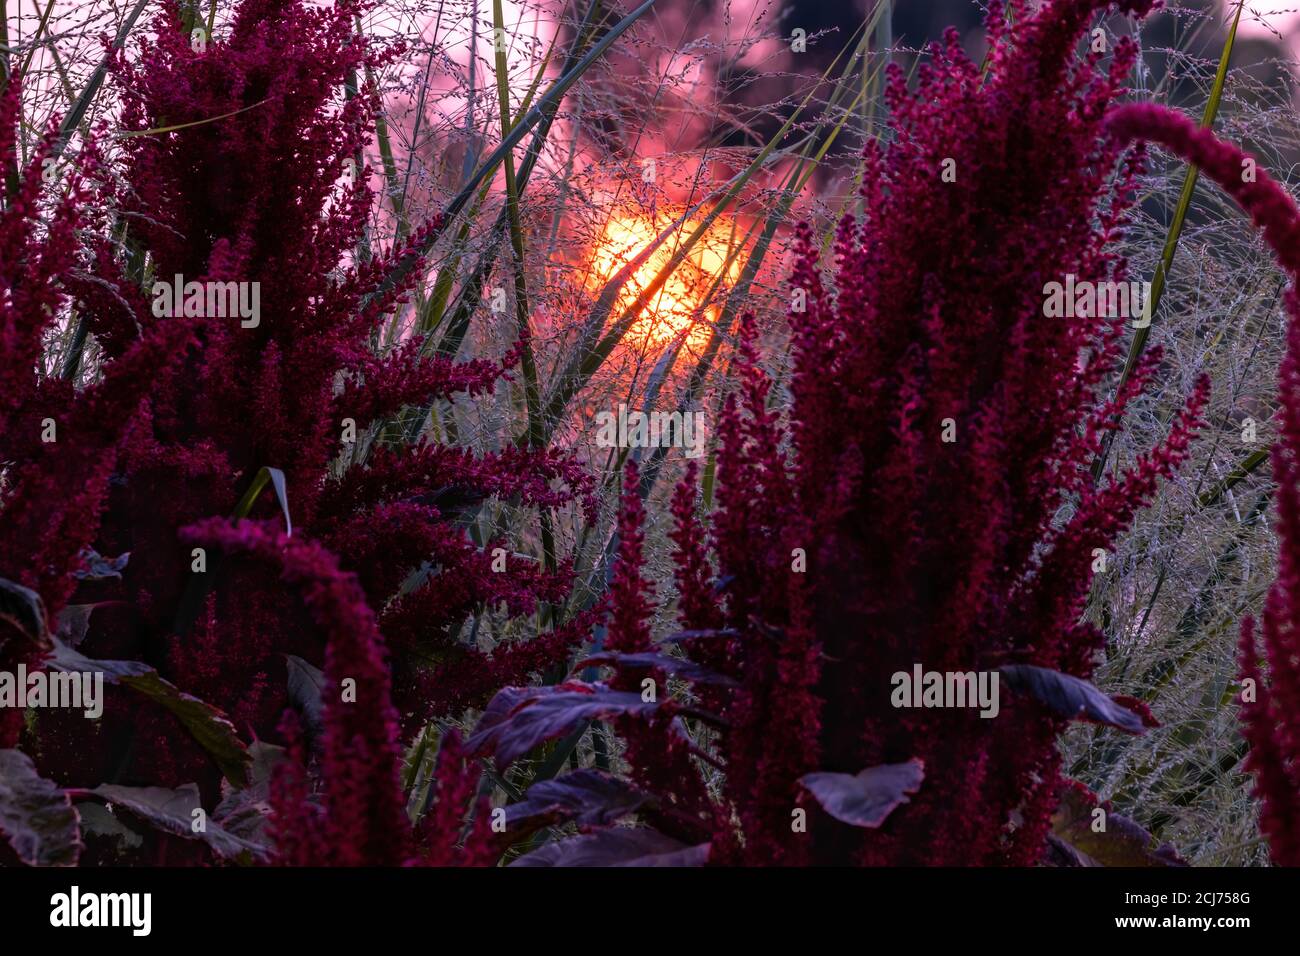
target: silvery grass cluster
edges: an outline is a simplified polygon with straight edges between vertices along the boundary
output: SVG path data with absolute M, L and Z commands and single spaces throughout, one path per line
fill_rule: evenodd
M 1267 453 L 1276 435 L 1276 376 L 1285 346 L 1287 321 L 1281 300 L 1287 280 L 1241 210 L 1213 183 L 1202 177 L 1195 183 L 1182 232 L 1173 227 L 1187 185 L 1187 166 L 1156 149 L 1137 220 L 1125 245 L 1134 273 L 1154 278 L 1173 238 L 1177 243 L 1148 342 L 1164 347 L 1163 370 L 1150 391 L 1134 404 L 1111 450 L 1111 469 L 1131 461 L 1153 429 L 1160 428 L 1195 375 L 1209 374 L 1216 386 L 1189 463 L 1138 518 L 1094 583 L 1088 616 L 1107 633 L 1107 650 L 1096 681 L 1111 692 L 1136 695 L 1151 706 L 1164 725 L 1139 738 L 1113 738 L 1100 747 L 1095 730 L 1079 728 L 1066 738 L 1067 767 L 1101 794 L 1170 841 L 1194 864 L 1237 865 L 1263 863 L 1269 858 L 1260 834 L 1238 717 L 1239 667 L 1236 644 L 1242 618 L 1259 610 L 1274 576 L 1278 542 L 1274 527 L 1274 487 Z M 1244 144 L 1285 184 L 1290 184 L 1300 138 L 1292 98 L 1290 58 L 1251 61 L 1239 38 L 1231 51 L 1230 68 L 1218 79 L 1235 10 L 1209 12 L 1173 8 L 1183 42 L 1197 37 L 1198 56 L 1176 46 L 1147 48 L 1135 84 L 1159 100 L 1176 75 L 1182 79 L 1181 105 L 1229 141 Z

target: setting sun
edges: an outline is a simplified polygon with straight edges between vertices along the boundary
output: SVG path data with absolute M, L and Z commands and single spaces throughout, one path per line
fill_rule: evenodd
M 627 342 L 645 347 L 666 345 L 689 327 L 686 344 L 690 349 L 706 343 L 712 320 L 717 317 L 719 298 L 714 288 L 724 289 L 734 282 L 739 272 L 739 256 L 728 262 L 729 250 L 736 239 L 730 225 L 718 221 L 697 241 L 649 303 L 627 333 Z M 586 278 L 587 288 L 596 293 L 643 250 L 653 244 L 662 230 L 670 227 L 676 215 L 660 214 L 657 224 L 649 216 L 611 215 L 592 251 Z M 666 238 L 638 268 L 620 292 L 612 318 L 625 311 L 654 280 L 698 227 L 698 221 L 688 221 Z

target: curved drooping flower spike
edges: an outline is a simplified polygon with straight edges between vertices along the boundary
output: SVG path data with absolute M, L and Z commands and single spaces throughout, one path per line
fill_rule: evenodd
M 316 626 L 326 635 L 323 700 L 324 735 L 322 745 L 323 813 L 306 804 L 274 806 L 282 830 L 288 820 L 303 828 L 315 827 L 315 835 L 295 834 L 294 847 L 310 858 L 291 861 L 301 865 L 402 865 L 410 856 L 409 829 L 399 774 L 401 760 L 397 716 L 391 702 L 385 645 L 355 575 L 340 570 L 335 557 L 319 545 L 300 537 L 291 537 L 258 523 L 209 519 L 183 530 L 183 541 L 215 548 L 227 554 L 248 556 L 278 570 L 282 581 L 299 595 Z M 279 788 L 279 796 L 306 799 L 301 784 Z
M 1122 144 L 1140 140 L 1159 144 L 1197 166 L 1231 195 L 1252 218 L 1281 264 L 1293 278 L 1300 276 L 1300 211 L 1291 197 L 1254 158 L 1240 148 L 1219 138 L 1210 130 L 1198 126 L 1180 112 L 1156 104 L 1132 103 L 1117 108 L 1108 115 L 1106 126 L 1113 138 Z
M 1286 354 L 1279 371 L 1280 427 L 1271 458 L 1277 489 L 1279 551 L 1277 578 L 1266 601 L 1259 630 L 1268 667 L 1267 683 L 1261 673 L 1255 621 L 1248 619 L 1242 625 L 1240 648 L 1243 685 L 1255 694 L 1243 694 L 1241 710 L 1249 751 L 1245 764 L 1256 776 L 1256 792 L 1261 801 L 1261 829 L 1269 840 L 1272 859 L 1280 865 L 1300 866 L 1300 486 L 1300 294 L 1300 212 L 1291 196 L 1250 155 L 1172 110 L 1151 104 L 1131 104 L 1114 111 L 1107 124 L 1117 141 L 1145 140 L 1158 143 L 1198 167 L 1234 198 L 1249 215 L 1293 282 L 1283 300 L 1289 319 Z

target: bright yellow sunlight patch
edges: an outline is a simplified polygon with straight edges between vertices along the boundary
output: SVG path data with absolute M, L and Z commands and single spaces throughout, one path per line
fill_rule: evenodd
M 739 255 L 727 266 L 730 243 L 739 241 L 738 231 L 734 234 L 731 223 L 719 218 L 692 248 L 645 307 L 623 340 L 634 347 L 653 348 L 667 345 L 688 328 L 686 346 L 694 350 L 707 342 L 712 323 L 719 315 L 722 291 L 735 282 L 741 268 Z M 587 274 L 587 287 L 597 295 L 607 282 L 654 241 L 680 215 L 680 211 L 661 212 L 657 223 L 648 216 L 611 214 L 593 248 Z M 662 242 L 623 286 L 609 321 L 616 321 L 653 282 L 691 235 L 699 222 L 688 221 Z

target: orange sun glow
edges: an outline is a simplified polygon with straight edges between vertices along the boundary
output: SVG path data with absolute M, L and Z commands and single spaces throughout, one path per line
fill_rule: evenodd
M 686 347 L 694 350 L 706 343 L 722 297 L 718 295 L 738 278 L 740 257 L 733 257 L 728 266 L 729 251 L 739 238 L 720 218 L 702 235 L 642 311 L 625 336 L 626 343 L 649 349 L 670 344 L 687 328 Z M 587 288 L 595 294 L 679 216 L 681 212 L 661 216 L 658 224 L 647 216 L 611 214 L 592 250 L 586 281 Z M 662 242 L 622 287 L 610 320 L 615 322 L 654 281 L 697 227 L 699 223 L 689 220 Z

